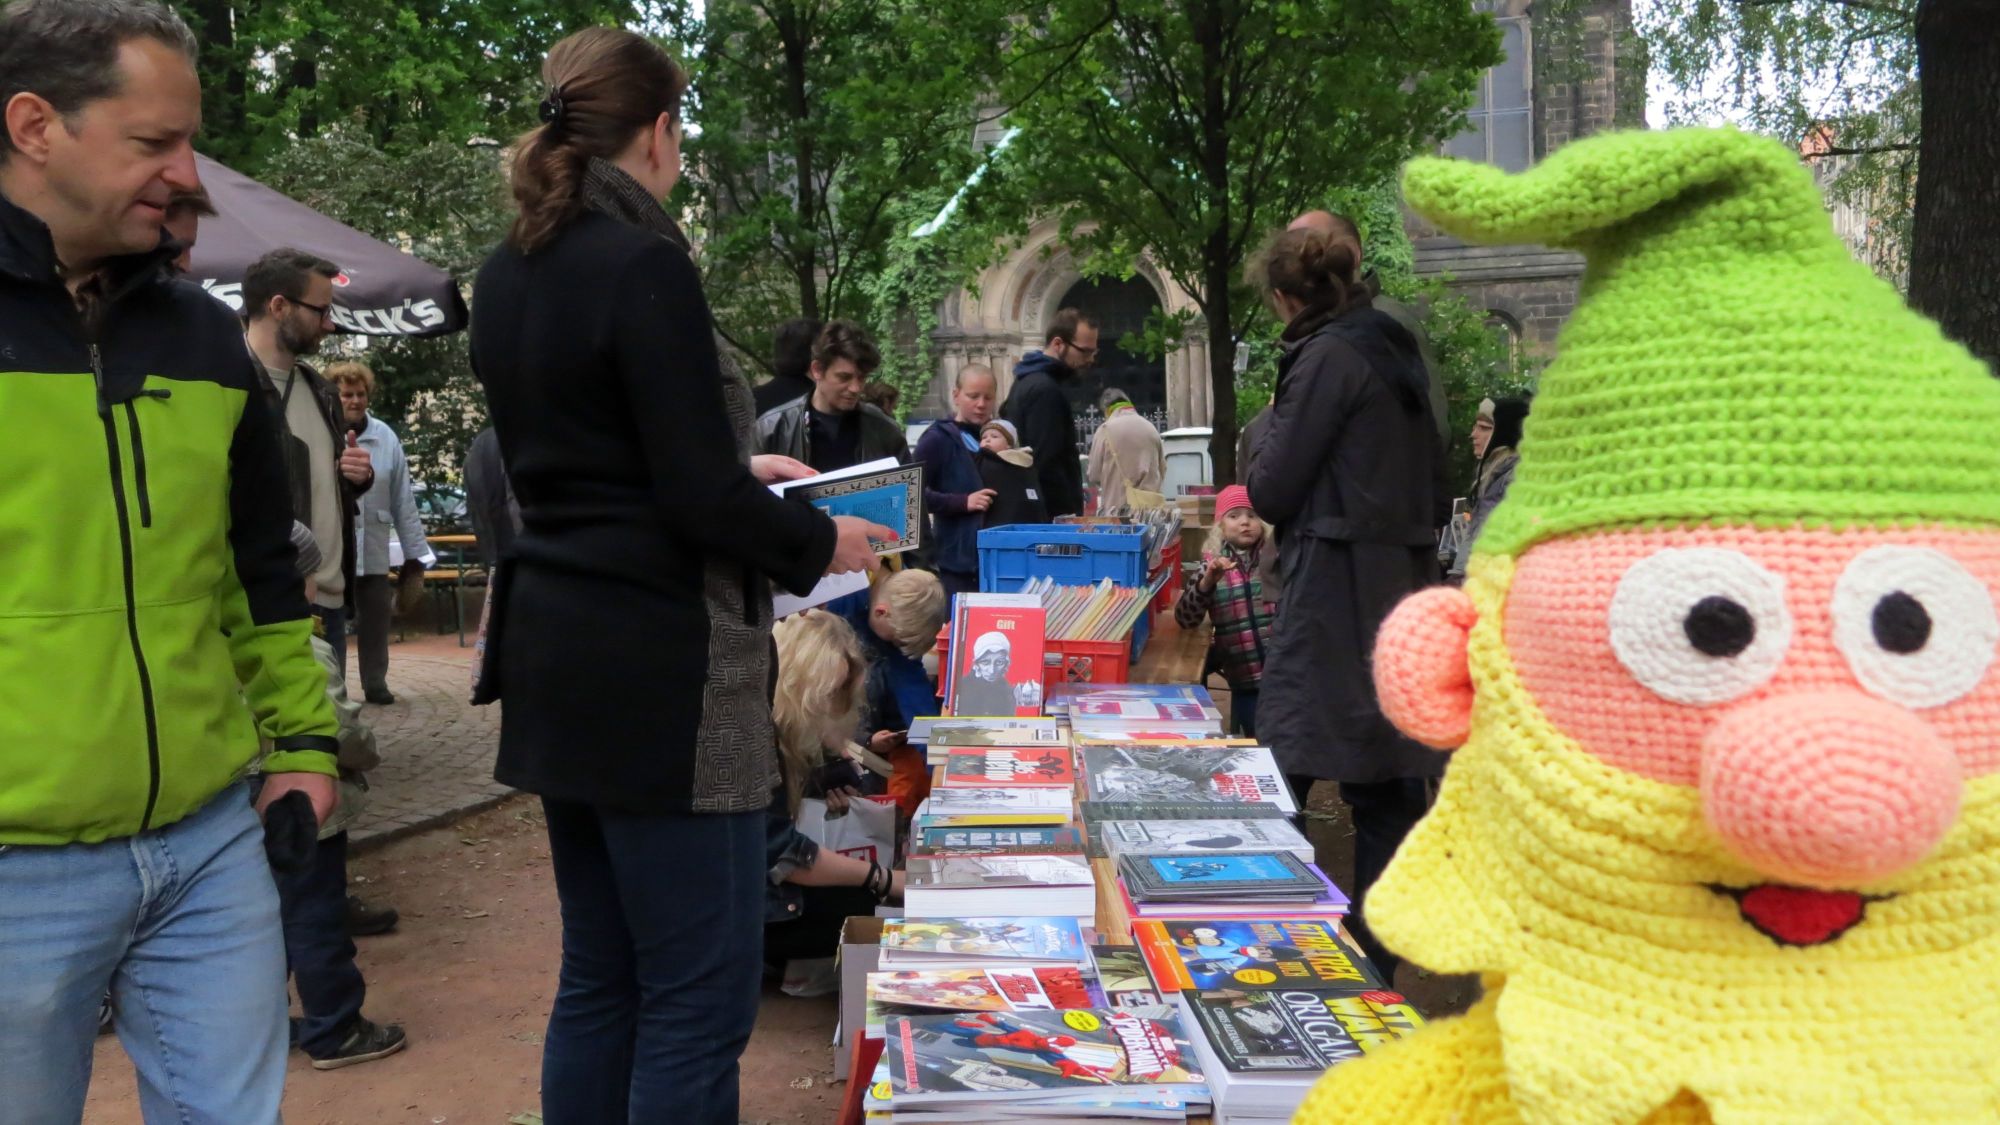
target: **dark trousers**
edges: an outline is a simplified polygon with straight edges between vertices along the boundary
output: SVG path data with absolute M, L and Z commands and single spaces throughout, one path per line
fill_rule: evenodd
M 870 916 L 875 912 L 876 900 L 867 890 L 857 887 L 804 887 L 801 916 L 765 924 L 763 962 L 781 969 L 788 961 L 832 957 L 838 952 L 839 936 L 846 919 L 852 916 Z
M 386 679 L 389 662 L 389 637 L 394 589 L 387 575 L 358 575 L 354 600 L 356 612 L 355 631 L 357 638 L 359 674 L 364 694 L 380 694 L 388 691 Z
M 1427 811 L 1434 783 L 1425 779 L 1407 778 L 1368 783 L 1339 783 L 1342 800 L 1348 804 L 1355 832 L 1355 885 L 1351 891 L 1355 902 L 1352 935 L 1383 975 L 1385 985 L 1393 987 L 1395 970 L 1402 960 L 1382 946 L 1367 924 L 1367 894 L 1383 872 L 1406 835 Z
M 310 610 L 321 622 L 324 637 L 333 651 L 338 665 L 345 671 L 347 653 L 346 608 L 329 608 L 314 604 Z
M 738 1060 L 750 1037 L 761 989 L 765 869 L 765 813 L 637 815 L 594 805 L 543 799 L 563 924 L 561 977 L 545 1040 L 541 1106 L 547 1125 L 622 1125 L 628 1121 L 737 1125 Z
M 1243 737 L 1252 739 L 1256 738 L 1256 721 L 1257 707 L 1260 693 L 1256 688 L 1250 689 L 1232 689 L 1231 694 L 1232 721 L 1235 731 Z
M 936 572 L 947 599 L 965 593 L 979 593 L 979 576 L 977 572 L 967 572 L 949 571 L 940 569 Z
M 318 841 L 310 860 L 300 871 L 276 876 L 287 959 L 301 1003 L 300 1047 L 311 1057 L 322 1058 L 333 1054 L 342 1043 L 349 1024 L 360 1015 L 365 997 L 365 981 L 355 961 L 356 947 L 346 932 L 347 834 L 342 832 Z

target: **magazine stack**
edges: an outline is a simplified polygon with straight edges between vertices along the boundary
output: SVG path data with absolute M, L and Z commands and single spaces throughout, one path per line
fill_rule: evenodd
M 950 660 L 954 715 L 915 720 L 909 735 L 933 769 L 933 788 L 911 824 L 904 918 L 883 924 L 879 969 L 866 975 L 866 1034 L 884 1049 L 862 1102 L 870 1120 L 886 1122 L 1177 1121 L 1195 1114 L 1242 1125 L 1288 1120 L 1320 1073 L 1412 1032 L 1422 1019 L 1355 947 L 1343 927 L 1349 899 L 1315 864 L 1314 848 L 1295 821 L 1300 808 L 1268 748 L 1225 736 L 1222 712 L 1200 685 L 1054 684 L 1044 691 L 1014 659 L 1037 654 L 1048 622 L 1044 608 L 986 594 L 958 599 Z

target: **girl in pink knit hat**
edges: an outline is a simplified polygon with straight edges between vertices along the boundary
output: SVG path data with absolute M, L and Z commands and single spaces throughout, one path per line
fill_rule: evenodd
M 1277 592 L 1267 564 L 1268 527 L 1252 508 L 1247 488 L 1233 484 L 1221 490 L 1216 503 L 1217 520 L 1204 547 L 1204 562 L 1198 579 L 1186 586 L 1175 607 L 1175 618 L 1182 630 L 1197 627 L 1206 616 L 1213 619 L 1215 630 L 1211 648 L 1211 664 L 1221 670 L 1231 688 L 1233 729 L 1247 738 L 1256 738 L 1256 710 L 1265 657 L 1274 621 Z

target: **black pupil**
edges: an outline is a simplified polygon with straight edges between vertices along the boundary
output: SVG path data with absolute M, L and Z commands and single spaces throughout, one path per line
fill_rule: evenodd
M 1928 642 L 1932 628 L 1931 618 L 1921 602 L 1906 593 L 1898 591 L 1885 596 L 1875 606 L 1872 617 L 1873 634 L 1882 649 L 1893 654 L 1911 654 L 1922 650 Z
M 1694 648 L 1705 655 L 1721 658 L 1733 657 L 1747 649 L 1755 638 L 1755 624 L 1748 610 L 1733 600 L 1719 595 L 1704 598 L 1690 609 L 1684 622 L 1684 630 Z

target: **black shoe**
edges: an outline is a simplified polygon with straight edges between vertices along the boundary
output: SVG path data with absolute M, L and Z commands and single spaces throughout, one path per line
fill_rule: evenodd
M 399 921 L 399 912 L 391 907 L 376 908 L 368 905 L 357 896 L 348 896 L 346 905 L 345 930 L 350 937 L 376 936 L 394 931 Z
M 385 688 L 381 689 L 369 689 L 364 692 L 365 701 L 370 704 L 383 705 L 390 705 L 396 703 L 396 697 Z
M 407 1038 L 403 1029 L 397 1025 L 378 1025 L 363 1017 L 356 1017 L 350 1024 L 339 1048 L 329 1056 L 312 1058 L 312 1067 L 318 1070 L 331 1070 L 379 1059 L 400 1051 L 407 1046 Z

